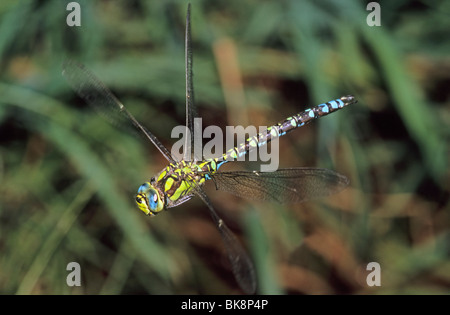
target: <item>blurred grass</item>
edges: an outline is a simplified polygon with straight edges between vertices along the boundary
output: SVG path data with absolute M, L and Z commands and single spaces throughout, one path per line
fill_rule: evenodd
M 227 1 L 192 1 L 195 97 L 205 127 L 212 124 L 221 126 L 241 124 L 268 125 L 315 104 L 347 94 L 355 94 L 360 103 L 318 121 L 280 140 L 280 166 L 319 166 L 335 169 L 351 178 L 351 188 L 324 201 L 293 205 L 251 203 L 208 188 L 208 193 L 225 220 L 248 247 L 257 268 L 259 293 L 354 294 L 446 294 L 450 283 L 449 244 L 449 68 L 448 49 L 449 5 L 446 1 L 382 3 L 382 27 L 367 27 L 366 12 L 358 1 Z M 150 220 L 135 209 L 133 195 L 140 184 L 164 167 L 166 162 L 151 145 L 108 125 L 71 91 L 61 75 L 61 62 L 68 57 L 81 61 L 104 81 L 137 118 L 170 148 L 172 127 L 184 123 L 184 25 L 187 1 L 79 1 L 83 9 L 81 28 L 65 27 L 65 1 L 3 1 L 0 5 L 0 253 L 0 293 L 5 294 L 169 294 L 240 293 L 223 252 L 219 236 L 201 202 L 194 200 Z M 382 264 L 382 287 L 367 288 L 365 266 L 372 260 Z M 65 285 L 66 265 L 73 260 L 81 264 L 82 286 L 74 289 Z M 226 170 L 245 167 L 241 162 Z M 227 72 L 230 59 L 235 67 Z

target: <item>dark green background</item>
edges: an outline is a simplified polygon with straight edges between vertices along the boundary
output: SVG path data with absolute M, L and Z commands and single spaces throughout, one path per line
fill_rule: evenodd
M 258 1 L 254 0 L 192 1 L 192 26 L 195 96 L 204 125 L 270 125 L 306 108 L 348 94 L 354 94 L 360 102 L 280 138 L 280 167 L 318 166 L 334 169 L 350 178 L 351 186 L 340 194 L 315 202 L 293 205 L 250 202 L 208 188 L 213 204 L 247 247 L 256 265 L 260 294 L 384 294 L 449 293 L 450 277 L 449 246 L 449 103 L 450 61 L 449 56 L 450 2 L 439 1 L 381 1 L 381 27 L 369 27 L 365 21 L 368 14 L 363 1 Z M 187 1 L 78 1 L 82 8 L 82 26 L 70 28 L 65 24 L 67 1 L 7 1 L 0 4 L 0 294 L 222 294 L 241 293 L 232 275 L 218 232 L 212 224 L 206 207 L 197 199 L 150 219 L 134 206 L 134 196 L 140 184 L 161 170 L 167 163 L 151 144 L 106 123 L 71 90 L 60 74 L 64 58 L 79 60 L 100 77 L 136 117 L 168 147 L 176 140 L 169 137 L 173 127 L 184 123 L 184 31 Z M 74 288 L 66 286 L 66 265 L 73 260 L 81 265 L 82 285 Z M 366 265 L 373 260 L 381 265 L 381 287 L 366 286 Z M 227 164 L 227 170 L 259 167 L 254 163 Z M 218 69 L 231 69 L 234 62 L 237 70 L 228 75 Z

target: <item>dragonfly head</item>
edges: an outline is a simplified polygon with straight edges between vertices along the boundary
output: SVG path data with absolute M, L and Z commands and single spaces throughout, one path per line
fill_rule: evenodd
M 138 194 L 136 196 L 136 202 L 140 210 L 144 212 L 147 215 L 153 216 L 157 214 L 164 209 L 164 204 L 161 197 L 160 192 L 152 185 L 148 182 L 146 182 L 140 186 L 138 190 Z

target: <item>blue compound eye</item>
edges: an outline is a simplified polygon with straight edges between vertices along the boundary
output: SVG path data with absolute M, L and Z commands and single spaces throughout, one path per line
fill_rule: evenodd
M 136 196 L 136 202 L 140 210 L 144 212 L 147 215 L 155 215 L 164 208 L 164 204 L 157 189 L 156 190 L 148 181 L 139 187 L 138 192 Z
M 158 208 L 160 200 L 158 192 L 155 189 L 151 188 L 148 193 L 147 195 L 148 197 L 149 206 L 151 211 L 154 212 L 158 211 Z
M 151 187 L 149 183 L 147 182 L 143 184 L 139 187 L 138 192 L 138 194 L 145 193 L 143 194 L 147 193 L 147 192 L 150 188 Z

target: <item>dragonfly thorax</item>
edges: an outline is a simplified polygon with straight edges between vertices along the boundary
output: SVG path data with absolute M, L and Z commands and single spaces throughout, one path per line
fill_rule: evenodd
M 193 187 L 203 185 L 206 180 L 209 179 L 209 174 L 214 173 L 217 169 L 213 160 L 207 160 L 199 162 L 189 162 L 183 160 L 179 162 L 170 164 L 148 182 L 141 185 L 136 196 L 136 202 L 140 210 L 146 214 L 152 216 L 157 214 L 164 209 L 176 206 L 188 200 L 193 196 Z

